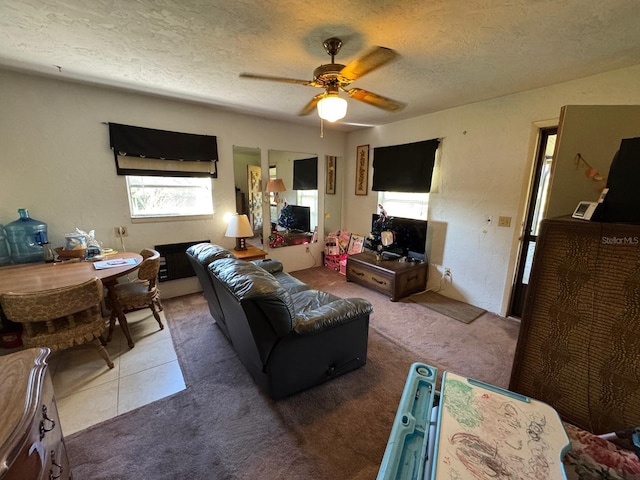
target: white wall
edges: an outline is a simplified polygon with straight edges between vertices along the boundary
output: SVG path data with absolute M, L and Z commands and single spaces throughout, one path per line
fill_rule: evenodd
M 267 154 L 270 149 L 318 153 L 319 159 L 335 154 L 345 160 L 342 228 L 358 233 L 369 233 L 371 213 L 376 212 L 376 195 L 355 196 L 355 153 L 357 145 L 384 146 L 442 137 L 434 179 L 429 216 L 428 253 L 432 265 L 429 286 L 437 285 L 443 265 L 452 269 L 453 284 L 445 286 L 444 294 L 505 315 L 508 302 L 534 150 L 533 123 L 557 118 L 563 104 L 640 104 L 640 65 L 576 81 L 452 109 L 345 135 L 328 129 L 321 139 L 318 129 L 235 114 L 205 106 L 65 82 L 0 69 L 0 224 L 16 220 L 18 208 L 28 208 L 33 217 L 48 223 L 52 243 L 60 246 L 64 235 L 76 227 L 96 230 L 96 235 L 107 246 L 120 247 L 112 228 L 117 225 L 128 225 L 130 232 L 125 244 L 128 250 L 137 251 L 147 246 L 206 238 L 231 248 L 234 242 L 224 237 L 223 213 L 235 211 L 232 145 L 260 148 L 263 165 L 268 165 Z M 212 220 L 130 223 L 124 177 L 117 177 L 104 121 L 186 132 L 217 135 L 219 148 L 219 179 L 213 180 L 215 213 Z M 269 251 L 271 257 L 281 259 L 289 271 L 320 265 L 322 242 L 312 246 L 312 255 L 305 254 L 303 245 Z M 198 285 L 192 278 L 162 285 L 164 296 L 194 291 Z M 512 216 L 511 228 L 497 227 L 497 216 Z M 485 227 L 485 215 L 493 215 L 494 227 Z M 324 195 L 320 195 L 320 212 L 324 212 Z M 324 191 L 323 179 L 318 190 Z
M 96 237 L 106 245 L 120 250 L 121 246 L 114 234 L 114 226 L 127 225 L 130 235 L 124 239 L 126 250 L 137 251 L 148 246 L 210 238 L 212 242 L 232 248 L 235 240 L 224 237 L 223 214 L 236 211 L 233 172 L 233 145 L 259 148 L 265 164 L 269 149 L 316 152 L 321 159 L 327 154 L 342 155 L 346 134 L 326 129 L 324 138 L 320 138 L 319 129 L 236 114 L 196 104 L 66 82 L 0 69 L 0 224 L 6 224 L 18 218 L 17 208 L 27 208 L 32 217 L 47 223 L 52 246 L 63 245 L 64 234 L 79 228 L 86 230 L 95 229 Z M 217 136 L 219 153 L 218 178 L 213 180 L 214 215 L 212 219 L 145 223 L 131 223 L 124 177 L 116 175 L 112 152 L 109 148 L 108 127 L 102 122 L 113 122 L 160 129 Z M 312 247 L 313 256 L 304 253 L 304 246 L 277 250 L 277 258 L 283 261 L 287 270 L 303 269 L 320 262 L 321 241 Z M 160 284 L 165 297 L 197 290 L 195 278 Z
M 571 214 L 580 201 L 597 201 L 602 190 L 606 185 L 612 160 L 620 147 L 621 139 L 640 137 L 640 106 L 629 105 L 605 106 L 579 105 L 564 106 L 555 149 L 549 196 L 545 216 L 552 217 Z M 586 163 L 597 170 L 606 179 L 595 181 L 585 176 L 586 167 L 583 163 L 576 165 L 575 157 L 579 152 Z
M 454 282 L 445 285 L 443 294 L 504 315 L 507 309 L 516 260 L 518 243 L 535 149 L 534 122 L 549 124 L 549 120 L 559 117 L 561 106 L 569 104 L 640 104 L 640 65 L 579 80 L 452 109 L 353 133 L 348 136 L 345 160 L 347 168 L 343 221 L 343 228 L 363 234 L 369 233 L 371 213 L 376 211 L 376 192 L 371 192 L 366 196 L 355 196 L 351 185 L 355 185 L 355 152 L 358 145 L 369 144 L 371 148 L 437 138 L 442 138 L 430 199 L 427 247 L 431 265 L 429 287 L 437 287 L 443 267 L 450 267 Z M 498 216 L 512 216 L 511 228 L 497 227 Z M 487 215 L 493 216 L 493 226 L 487 227 L 485 221 Z

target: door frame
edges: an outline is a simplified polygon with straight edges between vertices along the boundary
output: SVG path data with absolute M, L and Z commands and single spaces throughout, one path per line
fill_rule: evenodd
M 511 282 L 506 282 L 504 291 L 502 308 L 501 311 L 503 316 L 508 317 L 511 310 L 512 299 L 518 274 L 518 267 L 520 264 L 521 258 L 524 253 L 523 248 L 526 224 L 526 220 L 529 214 L 532 192 L 534 192 L 534 182 L 540 145 L 541 131 L 546 129 L 557 128 L 559 124 L 560 118 L 556 117 L 550 119 L 532 122 L 529 140 L 528 156 L 529 160 L 528 171 L 530 173 L 523 178 L 522 193 L 520 200 L 519 212 L 518 216 L 519 220 L 520 229 L 514 236 L 509 263 L 509 274 L 511 278 Z

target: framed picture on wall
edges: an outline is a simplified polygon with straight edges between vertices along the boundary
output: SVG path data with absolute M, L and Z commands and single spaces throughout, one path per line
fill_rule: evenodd
M 336 194 L 336 184 L 335 186 L 336 178 L 336 156 L 326 156 L 326 179 L 325 194 Z
M 249 198 L 248 204 L 249 210 L 249 219 L 253 230 L 258 231 L 262 229 L 263 218 L 262 217 L 262 191 L 261 170 L 261 166 L 247 165 L 247 174 Z
M 368 189 L 368 177 L 369 155 L 369 145 L 362 145 L 357 147 L 356 158 L 355 195 L 367 195 Z

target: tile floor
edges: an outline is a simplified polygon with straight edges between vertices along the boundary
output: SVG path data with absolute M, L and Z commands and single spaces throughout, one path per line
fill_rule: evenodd
M 107 347 L 115 368 L 110 369 L 91 343 L 52 353 L 49 363 L 61 425 L 65 436 L 175 393 L 185 389 L 185 384 L 173 345 L 169 328 L 163 318 L 164 330 L 160 330 L 149 309 L 127 313 L 130 330 L 136 345 L 133 349 L 129 348 L 120 328 L 117 324 L 113 338 Z

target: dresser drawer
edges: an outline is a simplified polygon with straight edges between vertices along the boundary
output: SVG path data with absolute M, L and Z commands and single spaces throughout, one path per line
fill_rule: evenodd
M 391 295 L 394 289 L 394 275 L 376 270 L 372 270 L 360 265 L 347 262 L 347 279 L 378 291 Z
M 9 387 L 11 393 L 3 396 L 0 404 L 10 405 L 10 410 L 6 412 L 3 419 L 7 422 L 0 430 L 0 480 L 55 479 L 63 480 L 71 478 L 71 474 L 58 415 L 51 378 L 47 370 L 45 361 L 49 353 L 47 349 L 30 349 L 0 358 L 0 377 Z

